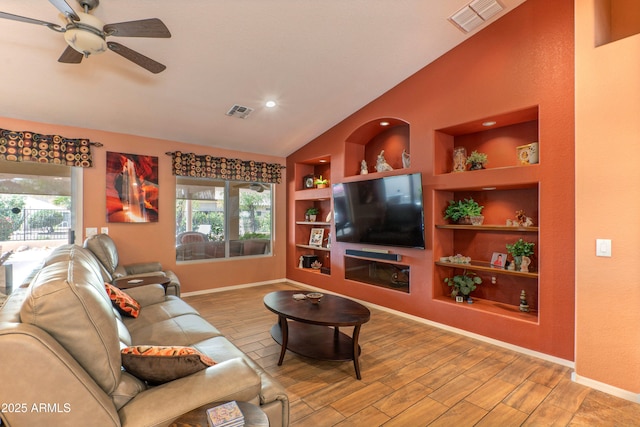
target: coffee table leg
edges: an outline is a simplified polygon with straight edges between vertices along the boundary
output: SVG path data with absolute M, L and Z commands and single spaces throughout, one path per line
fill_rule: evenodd
M 360 354 L 358 341 L 361 325 L 357 325 L 354 327 L 352 339 L 353 345 L 353 358 L 356 375 L 357 379 L 361 381 L 361 377 L 359 363 L 359 354 Z
M 278 363 L 278 366 L 281 366 L 286 352 L 288 341 L 288 324 L 287 319 L 283 316 L 279 316 L 279 321 L 281 329 L 282 335 L 282 346 L 280 355 Z

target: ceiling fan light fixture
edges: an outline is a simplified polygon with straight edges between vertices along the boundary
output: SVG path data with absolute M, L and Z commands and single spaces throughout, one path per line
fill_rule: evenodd
M 104 24 L 99 19 L 92 15 L 79 12 L 80 22 L 72 22 L 68 24 L 64 36 L 66 42 L 75 50 L 81 53 L 86 57 L 92 54 L 104 53 L 108 49 L 103 30 Z

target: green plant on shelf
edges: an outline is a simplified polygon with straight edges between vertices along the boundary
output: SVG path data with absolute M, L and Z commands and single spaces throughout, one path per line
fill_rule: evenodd
M 467 158 L 466 163 L 471 165 L 470 170 L 474 170 L 483 169 L 488 161 L 487 154 L 478 152 L 474 150 Z
M 473 272 L 468 272 L 464 270 L 463 274 L 456 275 L 451 278 L 445 278 L 444 281 L 448 286 L 452 288 L 451 296 L 455 298 L 456 296 L 460 294 L 466 297 L 468 297 L 470 293 L 476 289 L 478 285 L 482 283 L 482 279 Z
M 509 253 L 514 257 L 529 256 L 534 254 L 534 249 L 535 243 L 531 242 L 526 242 L 522 239 L 519 239 L 518 241 L 512 244 L 506 244 L 506 248 L 508 253 Z
M 317 215 L 319 212 L 318 208 L 314 207 L 313 207 L 306 209 L 306 215 Z
M 455 200 L 450 200 L 445 212 L 444 219 L 450 219 L 452 222 L 457 223 L 473 216 L 480 216 L 484 207 L 478 204 L 472 197 L 468 199 L 460 200 L 456 202 Z
M 317 177 L 314 182 L 315 185 L 319 188 L 323 188 L 327 186 L 329 182 L 328 179 L 324 179 L 321 174 L 318 179 Z

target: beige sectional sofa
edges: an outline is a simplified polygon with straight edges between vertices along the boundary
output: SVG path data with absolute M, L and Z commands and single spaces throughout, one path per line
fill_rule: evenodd
M 0 310 L 0 345 L 3 355 L 0 365 L 0 398 L 2 423 L 14 427 L 39 425 L 54 426 L 167 426 L 182 414 L 209 403 L 233 400 L 250 402 L 259 406 L 268 416 L 271 427 L 288 426 L 289 404 L 285 390 L 267 373 L 223 336 L 216 328 L 204 320 L 192 307 L 176 296 L 166 295 L 162 286 L 152 285 L 126 290 L 142 306 L 138 318 L 124 317 L 114 306 L 106 293 L 98 262 L 91 252 L 78 246 L 66 245 L 54 251 L 27 287 L 16 289 Z M 190 346 L 218 363 L 190 375 L 151 387 L 122 368 L 121 348 L 142 344 L 162 346 Z

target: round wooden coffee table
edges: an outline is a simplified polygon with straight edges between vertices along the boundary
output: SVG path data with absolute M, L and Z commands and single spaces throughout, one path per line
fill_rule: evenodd
M 351 300 L 338 296 L 325 294 L 318 304 L 313 304 L 309 299 L 297 300 L 293 298 L 294 294 L 306 294 L 302 291 L 278 291 L 267 294 L 264 298 L 264 304 L 266 308 L 278 315 L 278 323 L 271 328 L 271 334 L 274 340 L 282 346 L 278 365 L 282 365 L 286 350 L 308 357 L 323 360 L 342 361 L 353 360 L 357 379 L 361 379 L 359 363 L 358 359 L 361 351 L 358 342 L 361 326 L 370 320 L 370 311 L 363 305 Z M 352 337 L 340 332 L 339 327 L 354 326 Z

